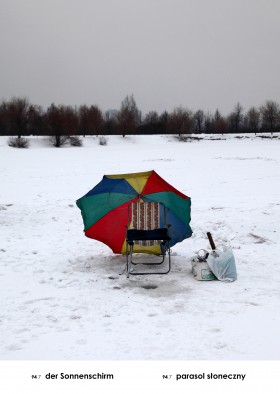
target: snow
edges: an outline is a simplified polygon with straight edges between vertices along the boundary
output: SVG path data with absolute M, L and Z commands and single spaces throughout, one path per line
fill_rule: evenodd
M 49 146 L 45 138 L 29 137 L 30 149 L 16 149 L 6 146 L 7 137 L 0 137 L 0 223 L 0 352 L 2 360 L 278 360 L 280 355 L 279 331 L 280 327 L 280 266 L 279 262 L 280 204 L 280 186 L 279 139 L 263 139 L 253 136 L 239 140 L 233 136 L 219 136 L 221 140 L 205 136 L 205 140 L 181 143 L 172 136 L 109 136 L 107 146 L 99 145 L 97 137 L 85 137 L 83 147 L 64 147 L 59 149 Z M 114 255 L 106 245 L 84 236 L 82 217 L 74 202 L 99 182 L 104 174 L 147 171 L 152 169 L 192 199 L 192 237 L 172 248 L 172 268 L 170 274 L 127 278 L 122 274 L 125 262 L 124 256 Z M 196 281 L 192 275 L 190 259 L 200 248 L 211 249 L 206 234 L 207 230 L 211 232 L 218 247 L 231 246 L 236 259 L 238 278 L 236 282 Z

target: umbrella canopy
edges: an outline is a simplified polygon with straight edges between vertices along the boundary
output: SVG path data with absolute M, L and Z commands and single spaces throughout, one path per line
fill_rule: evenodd
M 166 216 L 165 220 L 169 229 L 169 235 L 171 238 L 171 246 L 191 236 L 192 231 L 189 225 L 190 221 L 190 210 L 191 202 L 190 198 L 177 190 L 152 170 L 152 171 L 136 173 L 113 175 L 105 175 L 99 184 L 98 184 L 84 196 L 77 200 L 77 205 L 81 211 L 84 223 L 84 231 L 86 236 L 100 241 L 104 243 L 110 247 L 114 253 L 121 254 L 126 254 L 126 231 L 129 226 L 128 219 L 128 208 L 132 202 L 159 202 L 165 206 Z M 147 248 L 140 252 L 153 253 Z M 160 255 L 160 248 L 158 245 L 158 250 Z

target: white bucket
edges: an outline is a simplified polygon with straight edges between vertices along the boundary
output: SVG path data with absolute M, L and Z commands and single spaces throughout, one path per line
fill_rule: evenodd
M 197 256 L 194 256 L 191 260 L 192 268 L 192 272 L 196 280 L 206 280 L 206 281 L 218 279 L 216 277 L 211 270 L 206 261 L 203 261 L 199 260 Z

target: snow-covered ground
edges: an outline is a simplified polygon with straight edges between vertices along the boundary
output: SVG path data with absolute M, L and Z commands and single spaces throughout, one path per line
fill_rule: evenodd
M 82 148 L 66 147 L 59 149 L 49 146 L 43 138 L 30 138 L 31 148 L 22 150 L 8 147 L 4 136 L 0 138 L 0 355 L 2 360 L 47 359 L 74 360 L 137 360 L 141 359 L 158 360 L 259 360 L 280 358 L 280 161 L 280 140 L 251 137 L 238 139 L 233 136 L 220 140 L 180 142 L 170 136 L 110 136 L 106 146 L 99 145 L 97 137 L 86 137 Z M 118 274 L 124 269 L 124 256 L 114 255 L 108 247 L 84 236 L 82 217 L 74 202 L 99 182 L 104 174 L 146 171 L 153 169 L 170 183 L 192 198 L 192 222 L 193 236 L 172 248 L 172 269 L 169 275 L 126 278 Z M 217 246 L 231 245 L 235 255 L 239 280 L 230 284 L 217 281 L 199 282 L 192 277 L 190 259 L 199 248 L 210 249 L 206 234 L 207 230 L 212 233 Z

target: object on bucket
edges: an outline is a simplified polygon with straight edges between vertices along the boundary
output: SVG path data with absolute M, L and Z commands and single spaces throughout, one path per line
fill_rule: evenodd
M 232 250 L 229 248 L 224 247 L 224 251 L 217 250 L 215 244 L 211 235 L 208 231 L 207 235 L 212 249 L 212 251 L 207 258 L 207 264 L 218 280 L 225 282 L 234 282 L 237 278 L 237 274 L 235 260 Z
M 206 280 L 208 281 L 217 279 L 211 270 L 207 263 L 207 259 L 209 255 L 209 254 L 206 250 L 202 249 L 198 251 L 196 256 L 194 256 L 191 260 L 192 268 L 192 272 L 196 280 Z

